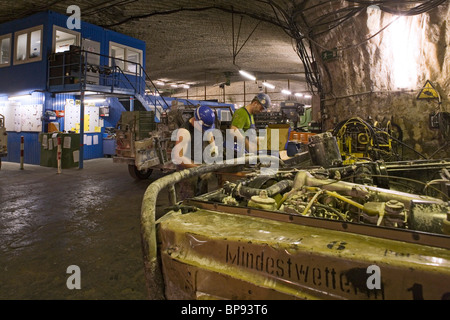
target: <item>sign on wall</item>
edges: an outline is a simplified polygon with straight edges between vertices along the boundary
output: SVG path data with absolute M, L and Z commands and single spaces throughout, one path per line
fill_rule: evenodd
M 80 132 L 80 109 L 81 111 L 80 101 L 76 101 L 69 99 L 66 101 L 65 110 L 64 127 L 66 131 L 71 131 Z M 100 113 L 100 108 L 95 106 L 89 105 L 85 105 L 84 124 L 84 133 L 97 133 L 101 132 Z
M 419 93 L 417 97 L 418 100 L 425 100 L 436 99 L 440 99 L 439 93 L 431 83 L 428 79 L 425 85 Z
M 0 106 L 0 114 L 5 115 L 5 125 L 7 131 L 24 132 L 42 132 L 42 126 L 43 106 L 42 104 L 34 105 L 22 105 L 18 102 L 10 101 Z

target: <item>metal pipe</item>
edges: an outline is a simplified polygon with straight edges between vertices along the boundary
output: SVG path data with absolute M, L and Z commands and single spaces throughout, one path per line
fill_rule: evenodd
M 243 163 L 257 163 L 258 160 L 275 161 L 282 163 L 280 159 L 267 155 L 260 155 L 228 160 L 220 164 L 206 165 L 202 165 L 194 168 L 182 170 L 161 178 L 153 182 L 147 189 L 144 195 L 141 211 L 141 231 L 144 260 L 144 265 L 148 291 L 150 300 L 160 300 L 164 299 L 164 283 L 161 270 L 157 247 L 156 220 L 156 205 L 158 196 L 161 190 L 168 187 L 171 194 L 174 193 L 174 185 L 182 180 L 196 176 L 240 165 Z
M 260 195 L 261 191 L 266 191 L 268 196 L 271 197 L 277 194 L 282 193 L 289 188 L 292 188 L 293 184 L 293 180 L 283 180 L 265 189 L 252 188 L 250 187 L 242 186 L 238 188 L 238 194 L 243 197 L 250 198 L 256 195 Z
M 320 179 L 316 178 L 306 171 L 299 171 L 294 181 L 293 189 L 299 189 L 304 186 L 319 187 L 329 191 L 336 191 L 348 196 L 359 198 L 365 200 L 369 197 L 372 196 L 379 201 L 383 201 L 396 200 L 403 203 L 408 210 L 410 208 L 412 200 L 426 200 L 434 202 L 438 204 L 444 204 L 445 202 L 437 198 L 391 190 L 367 185 L 363 185 L 328 179 Z
M 362 205 L 356 202 L 341 195 L 335 192 L 325 190 L 327 191 L 324 192 L 329 195 L 336 198 L 348 203 L 364 211 L 366 211 L 364 205 Z

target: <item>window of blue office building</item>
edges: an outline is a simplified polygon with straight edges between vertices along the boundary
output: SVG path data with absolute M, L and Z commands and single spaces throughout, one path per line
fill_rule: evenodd
M 48 139 L 48 134 L 57 133 L 79 135 L 81 149 L 79 162 L 88 159 L 103 157 L 103 139 L 106 127 L 114 127 L 117 123 L 121 113 L 130 109 L 129 105 L 123 105 L 120 101 L 128 101 L 132 98 L 141 101 L 145 110 L 156 110 L 156 104 L 145 97 L 146 87 L 145 58 L 146 45 L 144 41 L 82 21 L 81 28 L 72 30 L 67 27 L 68 16 L 47 10 L 22 19 L 0 24 L 0 114 L 5 117 L 5 124 L 8 135 L 8 155 L 1 159 L 5 161 L 20 162 L 20 141 L 25 140 L 25 163 L 42 165 L 43 152 L 47 154 L 52 144 Z
M 159 123 L 174 99 L 161 96 L 145 70 L 146 43 L 142 40 L 82 21 L 80 29 L 68 29 L 67 24 L 69 16 L 51 11 L 45 11 L 25 18 L 0 24 L 0 114 L 7 131 L 7 156 L 0 155 L 4 161 L 17 162 L 21 161 L 21 143 L 24 143 L 24 163 L 47 166 L 55 166 L 56 151 L 59 135 L 68 135 L 67 139 L 62 139 L 63 157 L 70 155 L 69 166 L 83 166 L 83 161 L 106 156 L 104 147 L 106 132 L 117 126 L 123 111 L 153 111 L 154 123 Z M 203 103 L 198 101 L 186 101 L 185 105 L 195 105 Z M 108 149 L 108 157 L 114 152 Z
M 11 34 L 8 34 L 4 35 L 0 35 L 0 68 L 2 67 L 6 67 L 10 66 L 11 60 L 11 38 L 12 38 Z

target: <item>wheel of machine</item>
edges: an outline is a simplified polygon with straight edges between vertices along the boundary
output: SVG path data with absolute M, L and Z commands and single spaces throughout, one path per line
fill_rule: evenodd
M 135 179 L 140 180 L 145 180 L 149 178 L 152 173 L 153 170 L 152 169 L 142 170 L 138 170 L 136 166 L 130 164 L 128 167 L 130 175 Z

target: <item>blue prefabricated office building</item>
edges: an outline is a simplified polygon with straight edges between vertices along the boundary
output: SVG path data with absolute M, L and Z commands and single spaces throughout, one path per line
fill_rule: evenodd
M 145 71 L 146 44 L 142 41 L 98 26 L 81 21 L 79 29 L 72 28 L 68 23 L 69 16 L 50 11 L 46 11 L 29 17 L 0 25 L 0 114 L 5 116 L 6 128 L 8 135 L 8 154 L 4 161 L 20 162 L 21 138 L 24 137 L 24 163 L 39 165 L 41 159 L 42 141 L 38 138 L 42 133 L 55 132 L 69 132 L 81 135 L 79 158 L 80 168 L 84 160 L 104 157 L 103 142 L 106 127 L 115 127 L 123 111 L 134 110 L 135 102 L 147 110 L 155 111 L 155 121 L 159 121 L 160 114 L 169 107 L 172 99 L 159 97 L 150 93 L 156 93 Z

